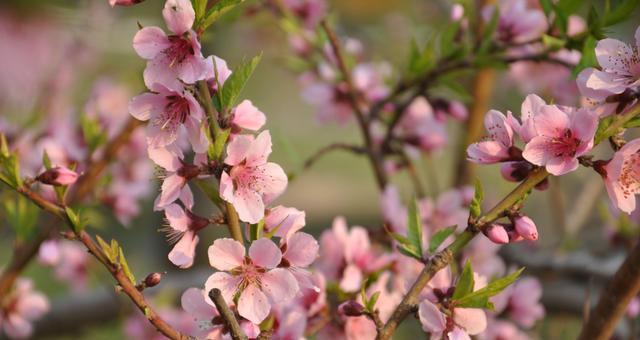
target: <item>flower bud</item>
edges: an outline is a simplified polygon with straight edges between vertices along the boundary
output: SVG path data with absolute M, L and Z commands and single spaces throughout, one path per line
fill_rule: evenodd
M 50 185 L 59 186 L 66 186 L 75 183 L 78 177 L 77 173 L 65 167 L 57 166 L 47 170 L 36 177 L 36 180 L 42 183 Z
M 487 237 L 493 242 L 497 244 L 505 244 L 509 243 L 509 238 L 508 234 L 506 230 L 502 225 L 496 224 L 492 224 L 484 232 Z
M 500 171 L 503 178 L 508 181 L 514 182 L 518 182 L 522 181 L 527 178 L 530 172 L 533 168 L 530 163 L 519 161 L 514 162 L 506 162 L 501 165 Z
M 364 312 L 364 307 L 359 303 L 353 300 L 349 300 L 341 304 L 338 309 L 340 313 L 341 313 L 347 316 L 354 317 L 362 316 Z
M 547 190 L 549 186 L 549 182 L 548 178 L 545 178 L 544 180 L 537 184 L 534 188 L 538 190 L 543 191 Z
M 162 278 L 163 273 L 155 272 L 150 274 L 145 278 L 144 283 L 145 287 L 153 287 L 159 284 Z
M 524 239 L 534 241 L 538 239 L 538 233 L 537 228 L 534 222 L 530 218 L 526 216 L 521 215 L 514 218 L 515 229 L 519 235 L 523 237 Z
M 145 0 L 109 0 L 109 3 L 111 7 L 120 6 L 132 6 L 140 3 L 144 1 Z

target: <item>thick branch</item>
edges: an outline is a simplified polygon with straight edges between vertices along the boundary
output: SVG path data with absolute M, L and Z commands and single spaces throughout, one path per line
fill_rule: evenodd
M 640 292 L 640 243 L 638 243 L 615 274 L 601 295 L 598 303 L 595 309 L 590 313 L 590 317 L 583 326 L 579 339 L 583 340 L 592 339 L 603 340 L 610 339 L 619 321 L 624 315 L 629 302 Z
M 248 338 L 244 333 L 238 321 L 226 303 L 224 299 L 220 290 L 214 287 L 209 293 L 209 297 L 211 298 L 220 314 L 223 318 L 230 332 L 231 336 L 235 340 L 247 340 Z

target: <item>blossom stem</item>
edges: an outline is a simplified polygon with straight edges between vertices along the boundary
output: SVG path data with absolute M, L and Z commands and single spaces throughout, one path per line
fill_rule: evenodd
M 227 220 L 229 229 L 232 236 L 235 240 L 241 243 L 244 242 L 238 215 L 235 209 L 231 203 L 225 202 L 227 213 Z
M 135 283 L 130 280 L 124 272 L 121 265 L 111 262 L 87 232 L 75 230 L 70 217 L 62 206 L 58 205 L 47 200 L 27 187 L 23 186 L 14 189 L 44 210 L 65 221 L 78 239 L 85 247 L 111 274 L 118 284 L 122 292 L 124 292 L 145 316 L 156 329 L 168 338 L 176 340 L 185 340 L 190 338 L 176 330 L 159 316 L 148 304 L 143 294 L 136 288 Z
M 232 311 L 230 309 L 224 299 L 220 290 L 214 287 L 208 294 L 211 299 L 214 303 L 221 316 L 222 316 L 231 334 L 232 339 L 237 340 L 247 340 L 248 338 L 244 333 Z

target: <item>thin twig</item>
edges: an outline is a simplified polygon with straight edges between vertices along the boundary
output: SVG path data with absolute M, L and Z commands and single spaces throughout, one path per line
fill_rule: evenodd
M 583 325 L 579 338 L 581 340 L 601 340 L 610 339 L 618 323 L 625 313 L 628 305 L 633 298 L 640 293 L 640 242 L 633 249 L 600 296 L 599 301 L 596 307 L 590 314 L 589 318 Z
M 330 152 L 338 150 L 342 150 L 356 154 L 364 154 L 367 152 L 364 148 L 357 146 L 349 144 L 343 143 L 334 143 L 323 147 L 318 150 L 305 161 L 303 168 L 306 170 L 313 166 L 317 161 Z
M 231 337 L 235 340 L 247 340 L 248 338 L 244 333 L 238 321 L 228 306 L 224 299 L 220 290 L 214 287 L 208 294 L 211 299 L 214 303 L 218 311 L 223 318 L 231 334 Z
M 364 139 L 364 143 L 368 151 L 368 155 L 373 168 L 377 183 L 380 190 L 384 190 L 387 183 L 387 177 L 384 170 L 382 156 L 374 142 L 369 129 L 369 121 L 362 110 L 357 89 L 354 87 L 350 73 L 345 63 L 340 45 L 335 34 L 328 24 L 326 20 L 322 20 L 321 25 L 328 38 L 338 65 L 348 89 L 348 97 Z

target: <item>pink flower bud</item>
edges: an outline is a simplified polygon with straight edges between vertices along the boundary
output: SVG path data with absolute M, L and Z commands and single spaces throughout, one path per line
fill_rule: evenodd
M 42 173 L 36 177 L 36 180 L 42 183 L 57 186 L 66 186 L 75 183 L 78 177 L 77 173 L 65 167 L 57 166 Z
M 354 317 L 362 316 L 364 311 L 364 307 L 359 303 L 353 300 L 349 300 L 341 304 L 338 309 L 340 313 L 341 313 L 347 316 Z
M 515 229 L 519 235 L 521 235 L 524 239 L 534 241 L 538 239 L 538 234 L 537 229 L 535 224 L 529 217 L 525 216 L 517 216 L 514 220 L 515 225 Z
M 109 0 L 109 3 L 111 7 L 120 6 L 132 6 L 140 3 L 144 1 L 145 0 Z
M 159 284 L 162 278 L 163 273 L 156 272 L 152 273 L 151 273 L 145 278 L 144 283 L 145 287 L 153 287 Z
M 540 191 L 544 191 L 548 189 L 549 185 L 549 181 L 548 178 L 545 178 L 544 180 L 537 184 L 534 188 Z
M 525 179 L 533 168 L 530 163 L 517 161 L 515 162 L 506 162 L 501 165 L 500 171 L 503 178 L 508 181 L 515 182 L 519 182 Z
M 509 238 L 508 234 L 506 230 L 502 225 L 496 224 L 492 224 L 486 229 L 485 234 L 491 241 L 497 244 L 505 244 L 509 243 Z

